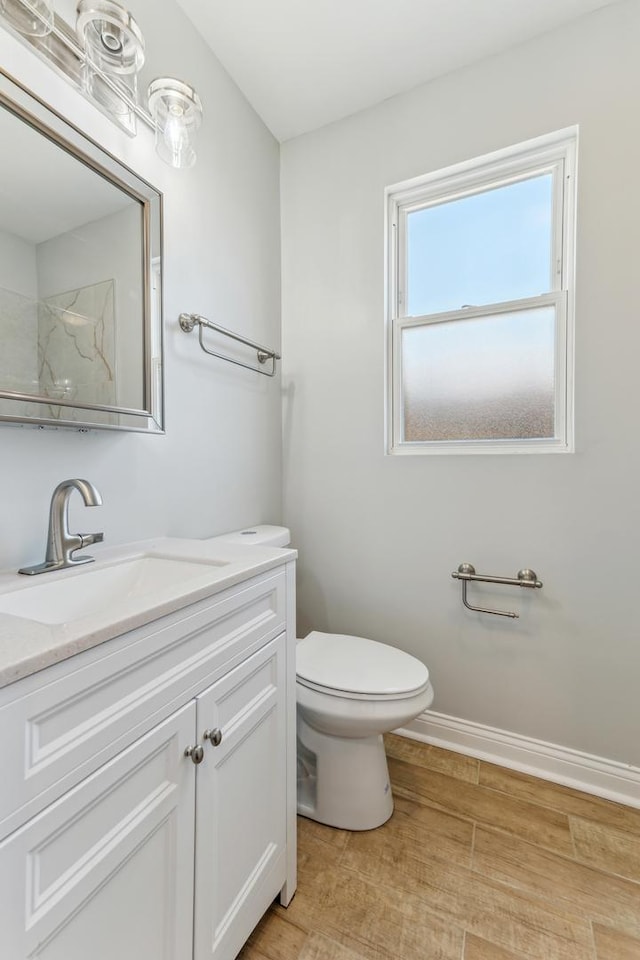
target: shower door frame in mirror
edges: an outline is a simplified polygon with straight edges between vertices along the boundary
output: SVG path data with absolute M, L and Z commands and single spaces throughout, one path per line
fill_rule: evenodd
M 141 234 L 133 245 L 132 257 L 142 257 L 140 302 L 142 306 L 141 315 L 133 318 L 139 326 L 142 346 L 142 367 L 139 371 L 141 404 L 129 406 L 44 395 L 39 381 L 40 393 L 21 392 L 5 389 L 6 383 L 0 382 L 0 421 L 81 429 L 103 429 L 157 433 L 164 433 L 163 353 L 162 322 L 162 279 L 161 268 L 163 247 L 162 194 L 71 123 L 34 95 L 0 68 L 0 115 L 6 111 L 27 124 L 36 132 L 140 205 Z M 132 317 L 128 315 L 117 319 L 128 324 L 132 323 Z M 153 289 L 159 285 L 160 296 L 153 296 Z

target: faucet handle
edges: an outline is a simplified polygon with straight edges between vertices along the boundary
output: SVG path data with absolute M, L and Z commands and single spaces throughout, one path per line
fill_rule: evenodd
M 81 534 L 77 534 L 81 541 L 80 545 L 76 549 L 82 549 L 88 545 L 103 542 L 104 538 L 104 532 L 95 532 L 97 533 Z

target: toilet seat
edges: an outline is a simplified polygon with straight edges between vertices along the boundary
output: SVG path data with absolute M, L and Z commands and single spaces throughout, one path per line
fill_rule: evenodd
M 412 698 L 425 690 L 429 686 L 428 682 L 414 690 L 402 693 L 392 694 L 361 694 L 312 683 L 297 676 L 297 683 L 306 688 L 331 697 L 336 698 L 340 697 L 349 700 L 355 700 L 375 702 L 382 701 L 397 701 Z
M 410 698 L 424 690 L 429 684 L 429 672 L 425 665 L 411 655 L 385 644 L 365 638 L 347 635 L 331 634 L 314 631 L 296 645 L 296 668 L 298 684 L 328 695 L 361 700 L 393 700 Z

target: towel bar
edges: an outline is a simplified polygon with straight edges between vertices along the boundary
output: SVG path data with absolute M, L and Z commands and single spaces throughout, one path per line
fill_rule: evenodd
M 194 326 L 199 325 L 199 341 L 201 349 L 207 354 L 272 378 L 276 372 L 276 361 L 281 359 L 280 355 L 274 351 L 260 345 L 229 330 L 197 314 L 180 313 L 179 323 L 182 330 L 187 333 L 193 332 Z M 203 343 L 203 331 L 205 327 L 232 339 L 255 350 L 257 354 L 257 360 L 262 365 L 271 360 L 271 369 L 263 369 L 208 349 Z

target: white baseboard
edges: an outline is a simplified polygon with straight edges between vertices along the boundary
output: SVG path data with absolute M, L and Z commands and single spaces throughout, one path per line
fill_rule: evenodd
M 403 736 L 431 744 L 577 789 L 604 798 L 640 808 L 640 768 L 599 757 L 561 746 L 533 739 L 517 734 L 427 710 L 405 728 L 393 731 Z

